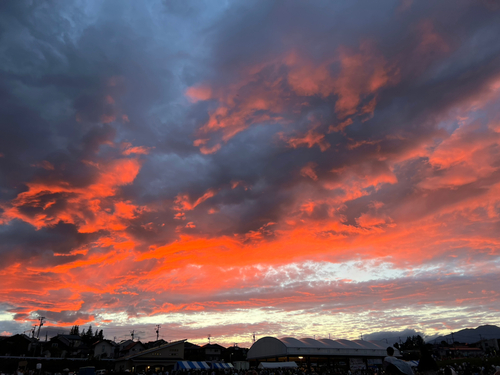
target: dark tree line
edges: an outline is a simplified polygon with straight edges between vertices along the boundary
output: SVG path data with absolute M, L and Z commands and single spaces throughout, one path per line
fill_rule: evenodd
M 420 335 L 415 335 L 410 337 L 408 337 L 404 343 L 395 343 L 393 346 L 399 350 L 401 351 L 404 350 L 420 350 L 425 344 L 424 340 L 423 339 Z
M 81 337 L 83 342 L 88 345 L 91 345 L 95 343 L 104 339 L 103 330 L 97 330 L 93 331 L 92 326 L 91 324 L 85 332 L 84 328 L 80 333 L 80 328 L 77 324 L 71 328 L 70 333 L 72 335 L 76 335 Z

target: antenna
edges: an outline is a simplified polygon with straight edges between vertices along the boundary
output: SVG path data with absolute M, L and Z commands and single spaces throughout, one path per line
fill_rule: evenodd
M 211 334 L 208 334 L 208 339 L 210 345 L 211 343 L 211 336 L 212 338 Z
M 130 331 L 132 340 L 133 342 L 134 339 L 134 332 L 135 332 L 134 330 Z
M 45 319 L 45 317 L 40 317 L 39 319 L 40 323 L 38 329 L 37 338 L 39 339 L 41 327 L 43 326 Z
M 157 338 L 157 342 L 159 339 L 159 331 L 161 326 L 160 325 L 156 325 L 156 329 L 155 329 Z

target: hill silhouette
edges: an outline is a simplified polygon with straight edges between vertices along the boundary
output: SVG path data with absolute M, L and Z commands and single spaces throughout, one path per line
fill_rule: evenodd
M 466 343 L 474 343 L 479 341 L 482 339 L 500 339 L 500 327 L 493 325 L 485 325 L 475 328 L 470 328 L 461 330 L 448 335 L 443 336 L 439 336 L 428 341 L 431 343 L 440 343 L 441 341 L 445 341 L 449 343 L 455 342 Z

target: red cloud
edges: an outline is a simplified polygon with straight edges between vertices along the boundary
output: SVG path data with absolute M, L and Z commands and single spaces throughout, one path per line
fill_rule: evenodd
M 318 146 L 322 152 L 326 151 L 331 145 L 324 139 L 325 135 L 318 133 L 313 130 L 309 130 L 304 136 L 300 137 L 300 136 L 288 138 L 282 137 L 291 147 L 296 148 L 302 145 L 306 145 L 309 149 L 315 145 L 319 145 Z
M 152 148 L 153 147 L 136 146 L 132 146 L 132 144 L 126 142 L 121 145 L 121 147 L 123 150 L 122 154 L 126 156 L 134 154 L 143 155 L 149 154 L 149 152 Z
M 186 91 L 186 95 L 192 102 L 203 101 L 210 99 L 212 96 L 212 90 L 210 87 L 206 86 L 198 86 L 196 87 L 189 87 Z
M 94 181 L 85 187 L 73 186 L 62 180 L 31 182 L 27 184 L 28 190 L 20 194 L 8 204 L 3 205 L 2 223 L 6 223 L 14 219 L 19 219 L 29 223 L 37 228 L 56 225 L 60 221 L 77 225 L 80 232 L 85 233 L 95 232 L 102 229 L 121 230 L 126 228 L 126 220 L 134 217 L 133 212 L 141 209 L 128 202 L 114 201 L 113 197 L 120 186 L 129 184 L 135 179 L 140 168 L 140 162 L 135 159 L 120 159 L 98 164 L 88 163 L 95 171 Z M 51 210 L 51 207 L 60 201 L 64 201 L 64 209 L 56 210 Z M 32 209 L 29 214 L 24 211 L 28 208 Z
M 219 150 L 221 146 L 220 140 L 211 146 L 205 146 L 209 140 L 207 134 L 221 132 L 221 141 L 226 142 L 240 132 L 255 124 L 270 123 L 287 123 L 287 109 L 299 110 L 304 103 L 304 98 L 318 96 L 325 98 L 331 95 L 337 95 L 335 110 L 341 120 L 353 115 L 372 115 L 375 109 L 377 92 L 382 88 L 398 81 L 398 70 L 386 61 L 370 42 L 362 42 L 358 50 L 340 47 L 334 56 L 320 63 L 316 63 L 295 50 L 259 64 L 242 69 L 236 82 L 225 87 L 216 84 L 190 87 L 185 94 L 193 101 L 215 99 L 219 104 L 215 109 L 210 111 L 208 122 L 199 129 L 199 138 L 193 143 L 205 154 L 213 153 Z M 331 126 L 333 130 L 341 129 L 351 123 L 353 119 L 347 119 L 337 126 Z M 330 66 L 337 62 L 340 66 L 339 74 L 332 74 Z M 316 142 L 323 150 L 328 145 L 324 142 Z M 287 73 L 283 76 L 279 71 L 284 67 Z M 363 104 L 364 99 L 370 99 L 367 103 Z M 291 91 L 287 89 L 285 83 L 289 85 Z
M 203 194 L 203 195 L 193 202 L 190 198 L 188 194 L 178 194 L 175 199 L 174 204 L 174 210 L 179 211 L 192 210 L 205 201 L 210 198 L 211 198 L 217 194 L 217 191 L 213 189 L 210 189 Z
M 185 93 L 191 103 L 210 99 L 208 121 L 200 127 L 192 144 L 205 154 L 217 152 L 227 140 L 251 126 L 280 123 L 293 128 L 280 134 L 291 148 L 318 146 L 322 152 L 317 160 L 300 159 L 291 171 L 292 178 L 273 183 L 271 174 L 256 175 L 251 190 L 241 176 L 224 176 L 223 182 L 197 186 L 199 193 L 193 196 L 194 187 L 181 187 L 166 199 L 168 221 L 156 202 L 139 205 L 125 187 L 134 183 L 143 162 L 138 158 L 151 148 L 124 143 L 117 146 L 108 140 L 113 157 L 98 155 L 83 162 L 90 176 L 87 181 L 77 183 L 64 179 L 61 166 L 44 161 L 34 164 L 39 174 L 14 199 L 2 203 L 1 224 L 7 226 L 20 219 L 41 231 L 64 223 L 73 224 L 78 232 L 93 235 L 69 250 L 21 249 L 27 254 L 9 250 L 0 273 L 0 300 L 12 305 L 17 320 L 31 320 L 37 311 L 50 312 L 54 323 L 79 325 L 98 318 L 103 309 L 111 313 L 125 312 L 131 316 L 145 316 L 169 312 L 230 311 L 271 307 L 283 311 L 309 310 L 347 313 L 353 321 L 367 311 L 369 324 L 386 324 L 386 317 L 375 319 L 381 311 L 392 308 L 397 323 L 412 321 L 397 309 L 406 310 L 409 299 L 422 322 L 438 326 L 435 317 L 426 316 L 426 306 L 486 305 L 496 314 L 499 292 L 495 259 L 500 253 L 498 230 L 500 140 L 498 120 L 492 120 L 487 106 L 498 100 L 499 78 L 491 79 L 485 87 L 427 121 L 437 128 L 440 121 L 453 117 L 454 131 L 439 130 L 411 144 L 412 133 L 398 132 L 373 138 L 361 132 L 346 140 L 347 127 L 372 117 L 383 90 L 399 81 L 399 69 L 368 41 L 355 48 L 338 47 L 333 54 L 317 61 L 297 49 L 275 55 L 258 64 L 242 68 L 228 85 L 213 81 L 188 88 Z M 414 27 L 418 41 L 414 56 L 450 51 L 445 39 L 428 20 Z M 326 102 L 337 119 L 335 124 L 305 123 L 306 129 L 297 130 L 296 116 L 314 100 Z M 114 111 L 99 114 L 105 123 L 119 115 L 116 96 L 105 94 L 100 99 Z M 346 278 L 338 269 L 354 261 L 361 264 Z M 372 267 L 384 273 L 362 282 Z M 108 82 L 109 88 L 122 84 L 122 79 L 115 77 Z M 327 125 L 330 139 L 340 139 L 339 144 L 326 142 Z M 487 117 L 473 113 L 483 108 Z M 335 154 L 343 145 L 345 154 Z M 217 201 L 217 208 L 206 206 Z

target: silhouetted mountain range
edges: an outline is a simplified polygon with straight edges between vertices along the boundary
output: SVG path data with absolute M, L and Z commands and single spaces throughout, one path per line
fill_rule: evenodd
M 484 325 L 478 327 L 474 329 L 465 329 L 455 332 L 448 334 L 450 335 L 440 336 L 427 340 L 427 342 L 434 343 L 440 343 L 441 341 L 445 341 L 449 343 L 455 342 L 466 343 L 474 343 L 479 341 L 482 339 L 500 339 L 500 327 L 493 325 Z

